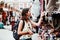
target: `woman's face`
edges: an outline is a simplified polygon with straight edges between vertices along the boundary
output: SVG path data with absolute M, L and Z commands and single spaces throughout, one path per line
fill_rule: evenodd
M 31 15 L 30 9 L 27 14 L 26 13 L 27 17 L 28 17 L 32 16 Z

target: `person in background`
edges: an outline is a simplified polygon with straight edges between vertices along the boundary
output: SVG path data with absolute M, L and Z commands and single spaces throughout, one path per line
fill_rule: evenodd
M 4 29 L 3 25 L 4 27 L 4 25 L 2 21 L 2 15 L 0 11 L 0 29 Z
M 2 12 L 2 20 L 4 24 L 5 26 L 6 24 L 7 16 L 5 11 L 3 10 L 4 6 L 4 2 L 2 0 L 0 3 L 0 9 Z

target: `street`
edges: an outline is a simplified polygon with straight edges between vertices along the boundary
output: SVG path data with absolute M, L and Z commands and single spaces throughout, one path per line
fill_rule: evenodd
M 13 32 L 5 29 L 0 29 L 0 40 L 14 40 L 13 36 Z

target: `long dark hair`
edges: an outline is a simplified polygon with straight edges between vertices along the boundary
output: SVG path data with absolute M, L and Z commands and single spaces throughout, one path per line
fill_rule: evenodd
M 24 8 L 22 11 L 22 20 L 26 20 L 26 15 L 27 17 L 26 13 L 28 13 L 29 9 L 30 8 Z

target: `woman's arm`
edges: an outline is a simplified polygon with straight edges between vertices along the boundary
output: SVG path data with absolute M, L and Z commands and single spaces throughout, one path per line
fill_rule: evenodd
M 38 22 L 39 23 L 33 22 L 31 19 L 30 21 L 32 25 L 39 26 L 41 23 L 43 19 L 44 13 L 42 11 L 41 16 Z
M 29 33 L 27 32 L 20 31 L 22 30 L 23 22 L 22 20 L 21 20 L 18 27 L 18 34 L 21 35 L 25 35 Z
M 20 35 L 24 35 L 28 34 L 32 35 L 33 33 L 30 29 L 28 32 L 24 32 L 22 31 L 23 21 L 21 20 L 19 24 L 18 31 L 19 36 Z

